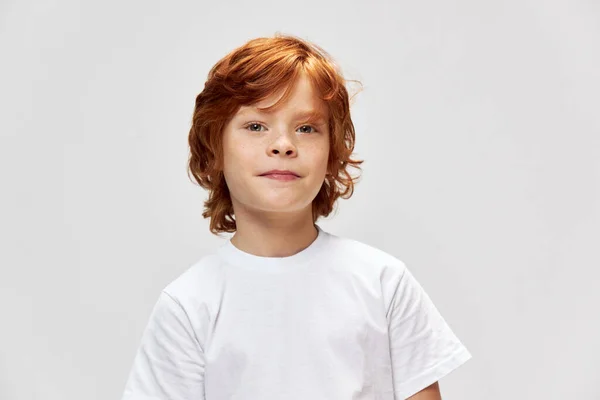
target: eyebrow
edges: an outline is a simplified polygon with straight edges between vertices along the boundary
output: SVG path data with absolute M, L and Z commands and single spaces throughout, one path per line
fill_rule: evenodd
M 314 121 L 319 122 L 327 122 L 327 115 L 320 111 L 315 109 L 309 109 L 307 110 L 302 110 L 296 113 L 295 118 L 302 120 Z M 273 112 L 268 112 L 262 111 L 253 106 L 242 111 L 241 114 L 243 116 L 248 113 L 252 113 L 253 112 L 264 115 L 269 115 Z
M 323 122 L 327 121 L 327 117 L 325 114 L 318 110 L 309 110 L 305 111 L 302 111 L 298 113 L 298 118 L 307 120 L 312 121 L 316 121 Z

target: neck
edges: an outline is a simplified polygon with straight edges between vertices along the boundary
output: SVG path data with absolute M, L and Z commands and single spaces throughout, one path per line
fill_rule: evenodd
M 234 246 L 243 251 L 257 256 L 268 257 L 285 257 L 293 255 L 308 247 L 316 239 L 318 232 L 312 220 L 312 205 L 307 209 L 294 214 L 288 213 L 275 214 L 271 213 L 267 214 L 263 213 L 258 214 L 240 210 L 240 206 L 235 212 L 236 230 L 231 242 Z

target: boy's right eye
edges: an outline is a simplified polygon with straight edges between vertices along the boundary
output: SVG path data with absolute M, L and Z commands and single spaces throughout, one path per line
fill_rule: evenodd
M 250 130 L 253 131 L 258 132 L 260 131 L 260 127 L 262 127 L 264 126 L 258 123 L 251 123 L 247 125 L 246 126 L 245 128 Z M 258 130 L 257 130 L 253 128 L 257 128 L 258 126 Z

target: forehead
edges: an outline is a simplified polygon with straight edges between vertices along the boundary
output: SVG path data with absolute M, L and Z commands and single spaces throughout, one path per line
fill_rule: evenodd
M 310 114 L 315 117 L 320 117 L 325 118 L 328 114 L 328 109 L 327 105 L 306 74 L 302 73 L 293 84 L 287 99 L 272 110 L 266 111 L 260 109 L 269 107 L 277 103 L 283 96 L 287 88 L 283 88 L 264 99 L 253 104 L 241 106 L 238 112 L 239 116 L 249 113 L 266 113 L 270 114 L 280 112 L 300 112 L 306 114 Z

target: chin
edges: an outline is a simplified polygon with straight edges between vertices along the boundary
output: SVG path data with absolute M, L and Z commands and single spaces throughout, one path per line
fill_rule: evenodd
M 265 212 L 271 212 L 288 213 L 297 212 L 301 211 L 304 207 L 294 206 L 295 205 L 275 204 L 262 204 L 261 206 L 257 208 Z
M 257 203 L 255 208 L 265 212 L 299 212 L 311 206 L 312 202 L 307 202 L 307 205 L 305 201 L 288 201 L 280 199 L 263 199 Z

